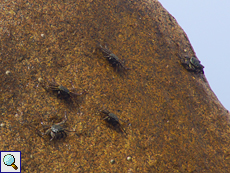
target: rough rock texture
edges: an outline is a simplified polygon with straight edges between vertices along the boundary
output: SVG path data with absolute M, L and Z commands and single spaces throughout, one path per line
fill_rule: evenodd
M 5 0 L 1 4 L 0 24 L 1 92 L 0 108 L 1 114 L 0 125 L 1 137 L 0 149 L 22 151 L 22 172 L 29 172 L 195 172 L 230 172 L 230 138 L 229 113 L 220 103 L 210 88 L 204 74 L 189 73 L 181 64 L 181 59 L 186 55 L 191 56 L 195 55 L 187 36 L 174 19 L 161 5 L 158 1 L 142 0 L 137 1 L 119 0 L 88 0 L 84 1 L 76 0 L 15 0 L 9 1 Z M 85 90 L 89 91 L 79 103 L 69 103 L 62 99 L 58 99 L 55 94 L 47 93 L 38 82 L 38 78 L 42 78 L 46 81 L 55 78 L 56 82 L 71 89 L 71 80 L 78 92 Z M 67 132 L 68 136 L 65 140 L 50 142 L 50 136 L 41 136 L 39 131 L 44 132 L 41 122 L 48 125 L 61 121 L 66 110 L 68 118 L 66 128 L 70 130 L 76 130 L 77 133 Z M 118 74 L 108 63 L 100 53 L 94 53 L 97 43 L 106 44 L 110 50 L 125 62 L 125 66 L 131 69 L 125 74 Z M 121 123 L 127 135 L 122 134 L 106 126 L 99 114 L 101 109 L 106 109 L 114 113 L 122 119 Z M 129 155 L 131 160 L 126 160 Z

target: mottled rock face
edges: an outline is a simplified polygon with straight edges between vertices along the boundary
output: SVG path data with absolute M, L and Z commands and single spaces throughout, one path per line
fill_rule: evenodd
M 32 2 L 23 0 L 3 1 L 1 6 L 0 49 L 1 110 L 2 114 L 1 123 L 0 150 L 17 151 L 22 151 L 22 171 L 27 172 L 56 172 L 60 171 L 69 172 L 226 172 L 230 169 L 230 142 L 229 113 L 220 103 L 210 88 L 204 74 L 189 72 L 181 64 L 185 56 L 196 56 L 186 35 L 174 19 L 161 5 L 158 1 L 128 1 L 124 0 L 116 1 L 99 0 L 77 1 L 73 0 L 57 1 L 48 1 L 36 0 Z M 55 78 L 58 84 L 71 88 L 70 80 L 78 92 L 87 89 L 88 93 L 80 104 L 70 104 L 46 92 L 39 83 L 38 78 L 49 79 Z M 68 112 L 67 126 L 82 134 L 79 138 L 74 132 L 61 142 L 50 142 L 48 138 L 39 136 L 37 131 L 43 131 L 41 122 L 58 123 L 64 111 Z M 104 107 L 123 119 L 129 120 L 129 123 L 121 122 L 127 135 L 123 135 L 105 126 L 99 115 Z M 98 43 L 108 46 L 109 50 L 121 60 L 129 70 L 124 74 L 117 73 L 100 52 L 94 51 Z M 132 157 L 131 161 L 127 161 L 126 157 Z

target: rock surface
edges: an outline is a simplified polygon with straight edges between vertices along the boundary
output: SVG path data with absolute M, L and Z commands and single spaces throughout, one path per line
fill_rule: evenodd
M 171 15 L 156 0 L 148 1 L 128 1 L 124 0 L 112 1 L 106 0 L 100 1 L 88 0 L 84 1 L 68 0 L 49 1 L 39 0 L 29 1 L 25 0 L 3 1 L 1 7 L 0 45 L 1 71 L 1 101 L 1 118 L 0 123 L 1 137 L 0 150 L 22 151 L 22 172 L 29 172 L 230 172 L 230 138 L 229 113 L 220 103 L 210 88 L 205 75 L 188 72 L 181 64 L 181 60 L 185 55 L 196 56 L 186 35 Z M 46 92 L 39 82 L 39 77 L 45 81 L 54 79 L 61 85 L 71 88 L 71 81 L 78 92 L 85 90 L 88 92 L 79 103 L 69 103 L 62 99 L 58 99 L 55 94 Z M 58 141 L 49 142 L 50 136 L 41 136 L 39 132 L 45 132 L 41 123 L 48 125 L 62 121 L 66 110 L 68 118 L 66 128 L 70 130 L 76 130 L 77 134 L 69 131 L 66 139 Z M 100 53 L 95 53 L 95 48 L 98 43 L 105 45 L 122 60 L 125 60 L 125 66 L 129 68 L 126 74 L 118 74 L 108 63 Z M 100 112 L 103 108 L 115 113 L 120 119 L 127 136 L 108 127 L 100 117 Z M 133 158 L 128 161 L 127 157 Z

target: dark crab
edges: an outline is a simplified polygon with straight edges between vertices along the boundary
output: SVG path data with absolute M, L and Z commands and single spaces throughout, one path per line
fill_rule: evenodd
M 204 73 L 203 69 L 204 67 L 197 58 L 193 56 L 194 57 L 189 58 L 191 57 L 186 56 L 185 59 L 184 63 L 183 61 L 182 64 L 188 71 L 192 71 L 198 73 L 202 73 L 202 74 Z
M 81 92 L 83 93 L 78 93 L 72 91 L 75 90 L 75 88 L 70 89 L 73 90 L 71 91 L 65 87 L 56 83 L 56 82 L 53 78 L 51 82 L 49 81 L 48 80 L 48 84 L 47 86 L 43 85 L 44 88 L 48 91 L 52 91 L 56 93 L 57 93 L 57 97 L 60 98 L 67 99 L 75 97 L 75 98 L 87 92 L 85 91 Z
M 108 49 L 106 45 L 105 44 L 105 48 L 104 46 L 103 48 L 101 44 L 99 44 L 98 48 L 102 53 L 103 55 L 108 61 L 114 69 L 118 72 L 123 72 L 128 70 L 130 68 L 125 67 L 124 62 L 125 61 L 122 61 L 114 54 Z
M 66 129 L 61 126 L 62 125 L 67 121 L 67 116 L 65 111 L 65 119 L 59 123 L 53 125 L 47 130 L 46 131 L 46 132 L 41 134 L 46 135 L 50 135 L 51 137 L 50 141 L 54 140 L 58 140 L 63 138 L 63 139 L 67 137 L 67 135 L 65 131 L 69 131 L 68 130 L 64 130 Z
M 110 112 L 107 110 L 102 110 L 101 113 L 103 120 L 109 125 L 120 132 L 125 133 L 125 132 L 121 126 L 119 119 L 115 114 Z

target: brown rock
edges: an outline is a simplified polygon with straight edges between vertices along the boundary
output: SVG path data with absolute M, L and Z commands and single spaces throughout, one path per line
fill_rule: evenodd
M 161 5 L 158 1 L 131 1 L 121 0 L 117 1 L 99 0 L 78 1 L 72 0 L 60 1 L 52 0 L 48 1 L 38 0 L 30 1 L 29 0 L 2 1 L 2 9 L 0 33 L 1 43 L 1 78 L 1 125 L 1 150 L 22 151 L 22 172 L 29 172 L 194 172 L 230 172 L 230 142 L 229 113 L 220 103 L 210 88 L 205 75 L 188 72 L 181 64 L 181 59 L 184 55 L 193 56 L 195 53 L 186 35 L 174 19 Z M 39 83 L 38 78 L 49 80 L 53 78 L 61 85 L 71 88 L 70 80 L 79 92 L 85 90 L 89 91 L 79 104 L 67 102 L 45 91 Z M 41 122 L 50 125 L 61 120 L 66 110 L 68 116 L 67 129 L 76 130 L 80 135 L 69 132 L 66 139 L 50 143 L 49 137 L 39 135 L 39 131 L 44 132 Z M 105 45 L 117 56 L 122 60 L 129 69 L 126 74 L 118 74 L 105 59 L 101 54 L 94 51 L 98 43 Z M 100 118 L 99 113 L 103 108 L 112 112 L 126 122 L 121 122 L 127 134 L 126 136 L 107 127 Z M 132 157 L 132 161 L 126 161 L 128 156 Z M 111 159 L 115 160 L 114 164 L 109 163 Z M 12 73 L 6 76 L 6 70 Z

